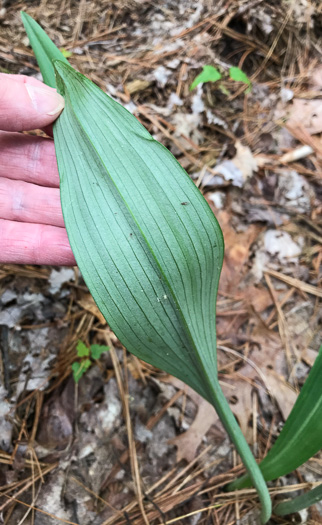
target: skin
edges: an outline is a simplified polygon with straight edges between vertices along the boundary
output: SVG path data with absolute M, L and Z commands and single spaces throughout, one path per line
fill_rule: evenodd
M 51 136 L 51 125 L 59 115 L 64 106 L 64 99 L 53 89 L 32 78 L 21 75 L 9 75 L 0 73 L 0 248 L 0 263 L 64 265 L 71 266 L 76 264 L 68 240 L 64 224 L 60 203 L 59 180 L 53 139 L 18 133 L 24 131 L 43 129 Z

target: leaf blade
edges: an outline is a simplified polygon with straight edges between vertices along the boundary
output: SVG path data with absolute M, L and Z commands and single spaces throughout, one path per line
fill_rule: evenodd
M 92 344 L 90 348 L 91 358 L 95 360 L 96 360 L 100 359 L 101 355 L 106 352 L 109 351 L 109 347 L 107 346 L 95 344 Z
M 76 347 L 77 352 L 77 356 L 79 357 L 83 357 L 88 356 L 90 355 L 90 351 L 84 343 L 80 340 L 79 340 Z
M 59 50 L 36 21 L 31 18 L 28 14 L 21 10 L 20 14 L 31 45 L 34 52 L 42 74 L 44 82 L 51 87 L 56 88 L 56 81 L 52 60 L 58 59 L 68 64 L 68 62 L 64 55 Z
M 130 352 L 159 368 L 180 378 L 212 403 L 219 412 L 227 430 L 251 473 L 261 498 L 263 523 L 269 518 L 271 511 L 270 497 L 257 465 L 243 437 L 217 382 L 215 317 L 215 303 L 223 253 L 223 240 L 221 231 L 208 205 L 181 167 L 168 151 L 152 139 L 146 130 L 120 106 L 118 114 L 118 123 L 115 128 L 115 102 L 108 98 L 109 115 L 97 99 L 103 96 L 96 86 L 63 64 L 55 64 L 59 74 L 58 87 L 66 102 L 65 109 L 54 128 L 62 193 L 62 207 L 71 245 L 85 280 L 97 304 L 113 330 Z M 82 162 L 74 168 L 71 150 L 64 150 L 67 139 L 83 145 Z M 119 162 L 124 154 L 124 135 L 118 129 L 121 124 L 130 138 L 126 153 L 131 162 L 125 165 Z M 116 264 L 109 259 L 111 253 L 117 256 L 117 273 L 122 274 L 123 284 L 115 274 Z M 100 231 L 108 232 L 108 247 L 96 230 L 98 224 Z M 97 284 L 102 272 L 110 285 L 108 291 L 103 282 Z M 98 257 L 93 261 L 91 242 L 96 248 Z M 100 192 L 91 193 L 92 187 L 99 184 Z M 128 264 L 128 259 L 135 263 L 133 268 Z M 95 165 L 96 174 L 91 171 L 91 165 Z M 86 195 L 87 209 L 82 204 Z M 89 101 L 95 99 L 96 109 Z M 121 306 L 122 314 L 116 307 Z M 105 194 L 109 200 L 104 202 Z M 131 329 L 135 325 L 135 334 Z
M 128 288 L 136 289 L 136 300 L 126 291 L 127 300 L 132 302 L 132 313 L 135 307 L 134 302 L 145 298 L 144 309 L 150 309 L 150 314 L 158 308 L 152 324 L 160 326 L 160 310 L 167 311 L 172 321 L 170 325 L 165 318 L 166 331 L 174 336 L 173 323 L 185 323 L 174 310 L 183 309 L 182 317 L 189 317 L 190 328 L 200 343 L 210 343 L 213 355 L 206 358 L 206 365 L 216 372 L 215 351 L 215 299 L 223 252 L 223 243 L 221 231 L 210 209 L 190 179 L 168 151 L 153 140 L 145 129 L 137 121 L 128 123 L 128 114 L 121 106 L 117 124 L 113 124 L 116 103 L 103 94 L 98 88 L 71 68 L 58 63 L 59 74 L 65 76 L 65 82 L 69 82 L 67 95 L 61 85 L 61 93 L 65 93 L 66 109 L 54 128 L 59 128 L 58 162 L 62 173 L 68 170 L 69 177 L 61 180 L 63 212 L 67 226 L 83 220 L 83 226 L 69 229 L 70 240 L 75 256 L 81 258 L 83 249 L 87 251 L 86 259 L 95 249 L 79 248 L 83 231 L 88 228 L 92 231 L 86 240 L 88 244 L 95 237 L 95 245 L 102 242 L 94 225 L 100 224 L 100 230 L 108 229 L 111 223 L 118 232 L 117 237 L 109 230 L 109 241 L 113 246 L 113 252 L 118 254 L 118 266 L 123 258 L 123 273 L 129 275 L 132 269 L 126 264 L 129 258 L 135 256 L 132 245 L 140 252 L 139 258 L 147 258 L 146 266 L 152 266 L 154 297 L 145 297 L 147 288 L 152 293 L 151 284 L 144 277 L 141 266 L 137 260 L 131 283 L 127 282 Z M 68 140 L 76 145 L 82 140 L 86 145 L 82 155 L 83 165 L 75 167 L 71 154 L 62 143 Z M 180 339 L 194 357 L 192 367 L 201 367 L 190 342 L 180 326 L 181 333 L 175 344 L 165 340 L 165 348 L 177 346 Z M 84 186 L 77 197 L 82 200 L 86 196 L 90 201 L 85 220 L 80 214 L 86 213 L 82 206 L 73 206 L 73 194 L 80 181 Z M 131 150 L 129 155 L 133 162 L 120 166 L 124 145 Z M 200 256 L 206 269 L 216 274 L 209 286 L 209 275 L 201 277 Z M 94 298 L 111 323 L 111 312 L 107 313 L 104 301 L 97 300 L 100 292 L 96 289 Z M 120 132 L 120 119 L 126 129 L 131 132 L 131 145 Z M 110 105 L 107 116 L 105 106 L 97 105 L 97 96 L 106 98 Z M 149 321 L 143 311 L 132 322 L 141 325 Z M 99 167 L 101 175 L 97 177 L 89 172 L 91 163 Z M 86 281 L 93 281 L 80 259 L 79 264 Z M 193 237 L 186 247 L 187 223 L 188 218 Z M 133 348 L 128 336 L 129 330 L 129 325 L 126 330 L 122 330 L 122 338 L 128 340 L 126 346 Z M 203 209 L 203 219 L 198 215 L 193 202 L 194 198 Z M 204 324 L 204 319 L 208 319 L 208 325 L 202 334 L 198 334 L 198 323 Z M 90 107 L 90 99 L 95 96 L 96 107 L 92 107 L 91 116 L 85 108 Z M 141 169 L 141 181 L 133 167 L 134 159 Z M 98 183 L 101 189 L 100 196 L 91 191 Z M 161 368 L 165 366 L 165 359 L 155 355 Z M 209 232 L 207 228 L 212 229 L 214 247 L 210 245 Z M 155 164 L 163 166 L 158 172 L 152 168 Z M 194 296 L 194 302 L 187 302 L 187 295 Z M 204 242 L 212 247 L 210 253 L 205 249 Z M 147 356 L 142 349 L 139 356 L 146 360 Z M 120 334 L 117 322 L 111 327 Z M 143 281 L 135 282 L 139 271 Z M 147 162 L 147 143 L 151 159 Z M 101 212 L 103 208 L 108 215 L 108 221 Z M 154 157 L 151 152 L 151 142 L 155 148 Z M 193 266 L 192 271 L 187 264 L 188 259 Z M 60 159 L 62 150 L 64 158 L 63 165 Z M 178 258 L 184 268 L 177 266 Z M 105 194 L 109 195 L 109 204 L 105 199 Z M 182 362 L 186 362 L 186 356 L 182 354 Z M 61 142 L 67 128 L 69 132 Z M 151 341 L 149 341 L 149 354 L 151 354 Z M 162 287 L 157 285 L 162 277 Z M 159 200 L 160 206 L 152 206 Z M 85 172 L 91 180 L 86 181 Z M 190 202 L 183 207 L 181 202 Z M 171 224 L 175 224 L 175 235 Z M 92 146 L 94 140 L 97 150 Z M 107 172 L 109 179 L 103 177 Z M 111 263 L 109 272 L 113 271 Z M 198 232 L 195 222 L 198 221 Z M 101 261 L 105 258 L 102 252 Z M 116 312 L 119 321 L 121 316 Z M 180 177 L 179 183 L 175 177 Z M 198 256 L 196 245 L 200 252 Z M 166 210 L 166 217 L 162 205 Z M 122 300 L 119 294 L 118 301 Z

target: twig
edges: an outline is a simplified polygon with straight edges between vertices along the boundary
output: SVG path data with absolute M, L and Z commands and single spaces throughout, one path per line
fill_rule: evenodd
M 312 285 L 306 283 L 297 279 L 283 274 L 274 270 L 266 269 L 265 268 L 265 273 L 274 277 L 302 291 L 318 297 L 322 297 L 322 289 L 320 289 Z

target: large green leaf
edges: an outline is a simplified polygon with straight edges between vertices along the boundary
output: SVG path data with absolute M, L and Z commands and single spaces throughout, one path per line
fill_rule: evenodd
M 175 159 L 160 143 L 156 142 L 141 124 L 125 109 L 102 92 L 97 86 L 69 66 L 56 61 L 58 90 L 65 98 L 65 109 L 55 125 L 55 140 L 61 183 L 61 196 L 64 218 L 72 250 L 85 280 L 97 304 L 113 330 L 129 351 L 185 381 L 211 401 L 212 384 L 216 371 L 215 301 L 223 254 L 222 233 L 214 216 L 203 197 Z
M 304 463 L 322 449 L 322 346 L 321 346 L 315 362 L 287 420 L 278 438 L 269 452 L 260 465 L 265 480 L 269 481 L 290 473 Z M 232 490 L 250 486 L 251 482 L 249 476 L 244 476 L 229 485 L 228 489 Z
M 222 232 L 209 206 L 197 188 L 171 153 L 153 138 L 137 119 L 85 77 L 77 72 L 64 61 L 57 61 L 57 52 L 53 56 L 47 43 L 48 38 L 38 25 L 25 27 L 37 57 L 41 58 L 43 75 L 52 83 L 52 59 L 56 72 L 57 89 L 65 99 L 65 109 L 54 125 L 54 136 L 60 179 L 62 209 L 70 244 L 85 281 L 99 308 L 118 337 L 128 350 L 142 359 L 180 378 L 213 404 L 244 461 L 263 503 L 262 522 L 266 522 L 271 512 L 271 503 L 264 480 L 221 390 L 217 376 L 215 315 L 216 297 L 224 250 Z M 43 59 L 44 50 L 48 50 L 48 60 Z

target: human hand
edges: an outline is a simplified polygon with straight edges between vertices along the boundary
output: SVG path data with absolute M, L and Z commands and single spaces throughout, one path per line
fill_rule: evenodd
M 53 140 L 40 137 L 27 135 L 15 132 L 37 129 L 48 129 L 64 108 L 64 99 L 52 88 L 31 77 L 20 75 L 9 75 L 0 73 L 0 244 L 0 263 L 67 265 L 76 265 L 69 243 L 61 209 L 59 187 L 59 178 Z

